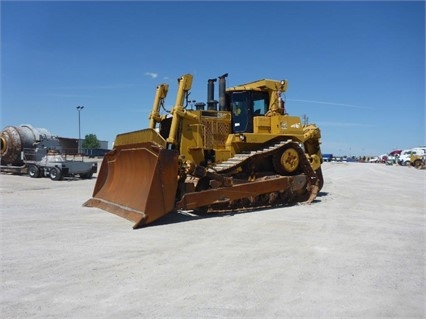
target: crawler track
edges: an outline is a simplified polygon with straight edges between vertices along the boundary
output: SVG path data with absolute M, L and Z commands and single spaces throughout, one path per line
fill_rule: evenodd
M 241 212 L 278 206 L 290 205 L 299 202 L 312 202 L 319 190 L 320 181 L 305 155 L 304 151 L 296 142 L 290 140 L 279 142 L 261 150 L 236 155 L 228 160 L 208 168 L 207 172 L 212 175 L 232 177 L 233 181 L 231 186 L 224 186 L 212 187 L 208 182 L 204 181 L 205 188 L 189 194 L 185 194 L 177 204 L 178 208 L 195 209 L 203 212 L 218 213 Z M 293 149 L 298 153 L 299 163 L 297 171 L 283 175 L 278 168 L 274 171 L 267 171 L 255 170 L 259 167 L 255 163 L 268 162 L 273 163 L 274 156 L 280 156 L 288 147 Z

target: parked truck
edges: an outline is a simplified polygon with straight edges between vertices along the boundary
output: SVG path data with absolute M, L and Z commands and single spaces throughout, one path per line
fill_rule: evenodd
M 11 126 L 7 127 L 2 131 L 0 136 L 1 148 L 1 172 L 20 174 L 28 174 L 31 178 L 45 177 L 49 177 L 53 180 L 60 180 L 64 177 L 74 176 L 78 176 L 83 179 L 90 179 L 97 170 L 97 162 L 88 162 L 76 159 L 69 160 L 62 152 L 62 148 L 59 139 L 53 136 L 45 129 L 36 129 L 29 125 L 22 125 L 18 127 Z

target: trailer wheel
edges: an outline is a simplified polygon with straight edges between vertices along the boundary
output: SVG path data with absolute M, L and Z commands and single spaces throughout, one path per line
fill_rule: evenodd
M 54 167 L 52 168 L 51 168 L 50 172 L 50 176 L 51 180 L 61 180 L 62 178 L 62 174 L 58 167 Z
M 30 165 L 28 169 L 28 173 L 31 178 L 39 178 L 40 176 L 40 172 L 39 168 L 35 165 Z

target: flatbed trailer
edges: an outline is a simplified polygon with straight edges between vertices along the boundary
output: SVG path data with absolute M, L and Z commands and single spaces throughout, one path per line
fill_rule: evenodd
M 97 172 L 97 161 L 84 161 L 81 155 L 78 160 L 75 157 L 71 160 L 67 159 L 67 155 L 62 154 L 60 145 L 58 140 L 54 138 L 42 138 L 38 143 L 34 144 L 34 148 L 24 148 L 20 154 L 20 158 L 19 165 L 8 163 L 2 163 L 0 168 L 1 172 L 13 174 L 28 174 L 31 178 L 49 177 L 53 180 L 60 180 L 66 177 L 74 177 L 78 176 L 82 179 L 88 179 L 92 178 L 93 174 Z

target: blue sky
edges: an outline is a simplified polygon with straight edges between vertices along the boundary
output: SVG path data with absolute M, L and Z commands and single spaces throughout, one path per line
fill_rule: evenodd
M 96 134 L 98 139 L 113 142 L 117 134 L 147 127 L 156 86 L 164 82 L 171 85 L 165 105 L 169 110 L 174 104 L 178 77 L 186 73 L 194 75 L 191 100 L 206 101 L 207 79 L 228 73 L 227 84 L 232 86 L 264 78 L 280 80 L 287 79 L 289 84 L 286 94 L 286 108 L 291 115 L 300 116 L 307 115 L 310 123 L 316 123 L 322 130 L 322 152 L 343 155 L 375 155 L 426 144 L 425 127 L 425 1 L 358 2 L 336 1 L 286 1 L 186 2 L 140 1 L 118 2 L 79 1 L 71 2 L 53 1 L 49 2 L 1 1 L 1 127 L 29 124 L 37 128 L 47 128 L 52 134 L 64 137 L 78 137 L 78 113 L 75 106 L 84 105 L 81 115 L 81 135 Z

